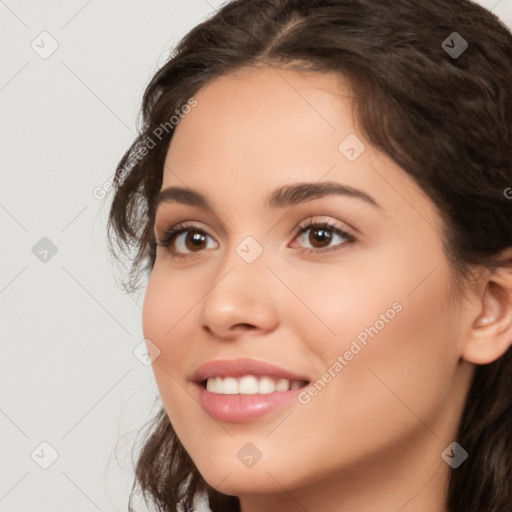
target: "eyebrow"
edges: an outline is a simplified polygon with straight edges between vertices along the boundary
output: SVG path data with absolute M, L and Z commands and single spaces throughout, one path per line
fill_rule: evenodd
M 334 182 L 324 182 L 322 183 L 299 183 L 282 186 L 271 193 L 264 205 L 268 208 L 282 208 L 295 205 L 330 195 L 339 195 L 359 199 L 377 208 L 382 209 L 382 206 L 372 197 L 361 190 Z M 187 188 L 172 186 L 160 191 L 155 203 L 155 211 L 162 203 L 176 203 L 193 206 L 212 211 L 214 211 L 213 207 L 205 196 L 197 191 Z

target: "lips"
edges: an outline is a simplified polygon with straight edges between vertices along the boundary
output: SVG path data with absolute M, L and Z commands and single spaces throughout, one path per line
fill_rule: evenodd
M 211 361 L 201 366 L 193 375 L 192 380 L 201 405 L 207 414 L 218 420 L 239 423 L 257 419 L 273 411 L 280 410 L 294 401 L 300 389 L 309 384 L 310 380 L 307 376 L 301 375 L 269 363 L 248 359 Z

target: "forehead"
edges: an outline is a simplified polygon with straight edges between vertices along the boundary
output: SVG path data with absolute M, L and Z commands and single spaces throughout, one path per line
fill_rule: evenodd
M 381 204 L 388 202 L 416 202 L 423 193 L 406 173 L 385 155 L 372 147 L 362 134 L 355 116 L 353 96 L 346 81 L 340 75 L 297 71 L 281 68 L 266 67 L 262 68 L 245 68 L 213 80 L 194 95 L 198 105 L 186 114 L 177 126 L 166 157 L 162 188 L 173 186 L 189 186 L 213 198 L 213 202 L 245 203 L 266 197 L 278 186 L 295 182 L 336 181 L 344 185 L 364 190 L 370 194 L 382 198 Z M 356 160 L 350 161 L 339 147 L 349 137 L 356 136 L 364 149 Z M 390 180 L 399 182 L 390 186 Z
M 342 133 L 354 128 L 351 116 L 351 103 L 342 101 L 343 96 L 338 87 L 339 77 L 314 73 L 299 73 L 288 69 L 268 68 L 246 68 L 216 79 L 201 89 L 195 96 L 198 105 L 182 119 L 175 132 L 170 149 L 170 159 L 177 158 L 179 153 L 186 151 L 189 157 L 203 157 L 209 153 L 229 159 L 249 160 L 253 157 L 260 158 L 262 150 L 273 151 L 274 157 L 282 155 L 288 158 L 298 151 L 302 155 L 318 146 L 312 143 L 325 139 L 324 151 L 330 143 L 332 150 L 337 151 L 337 141 Z

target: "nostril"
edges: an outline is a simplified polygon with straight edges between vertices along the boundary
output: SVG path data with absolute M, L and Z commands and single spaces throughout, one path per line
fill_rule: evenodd
M 253 324 L 245 323 L 239 323 L 231 325 L 227 330 L 215 330 L 210 327 L 206 324 L 201 327 L 207 333 L 212 335 L 223 336 L 229 336 L 230 333 L 233 334 L 233 331 L 238 331 L 253 330 L 257 328 Z
M 239 323 L 232 327 L 236 328 L 241 327 L 244 329 L 248 328 L 250 329 L 254 328 L 254 326 L 250 324 L 246 323 Z

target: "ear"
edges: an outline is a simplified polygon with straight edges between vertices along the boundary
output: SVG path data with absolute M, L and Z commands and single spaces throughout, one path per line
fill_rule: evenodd
M 479 364 L 487 364 L 496 360 L 506 352 L 512 345 L 512 265 L 509 263 L 488 274 L 484 279 L 483 290 L 478 301 L 478 314 L 474 320 L 469 333 L 463 345 L 462 358 L 470 363 Z

